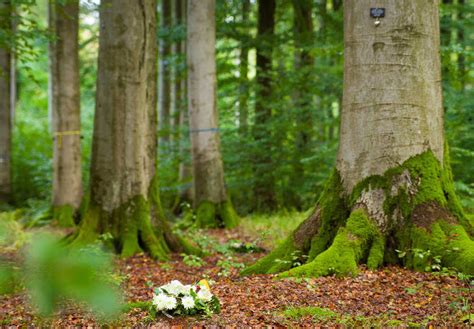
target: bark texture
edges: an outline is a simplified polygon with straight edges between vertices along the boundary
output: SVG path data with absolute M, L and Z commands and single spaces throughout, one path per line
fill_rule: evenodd
M 12 115 L 11 88 L 11 60 L 12 58 L 9 49 L 0 47 L 0 203 L 5 202 L 9 202 L 11 199 L 11 169 Z M 2 30 L 8 31 L 12 31 L 12 23 L 10 19 L 11 15 L 11 6 L 10 1 L 1 0 L 0 3 L 0 9 L 5 15 L 0 22 Z
M 259 148 L 255 155 L 255 185 L 254 189 L 257 207 L 260 209 L 273 209 L 276 205 L 276 198 L 274 186 L 274 180 L 270 170 L 272 162 L 272 144 L 271 131 L 268 127 L 272 117 L 272 109 L 270 100 L 272 95 L 272 65 L 273 39 L 275 24 L 275 16 L 276 4 L 275 0 L 258 0 L 258 29 L 257 34 L 259 41 L 257 47 L 256 70 L 257 91 L 255 109 L 255 122 L 253 135 L 259 146 Z
M 344 1 L 345 45 L 344 106 L 342 111 L 341 138 L 337 165 L 311 216 L 300 225 L 281 246 L 249 268 L 243 274 L 284 272 L 280 276 L 355 275 L 358 263 L 366 263 L 372 270 L 386 263 L 402 262 L 407 267 L 422 270 L 431 269 L 435 256 L 440 256 L 444 266 L 454 267 L 466 273 L 474 274 L 474 222 L 465 216 L 454 191 L 449 158 L 443 135 L 440 77 L 438 3 L 419 0 L 379 1 L 376 5 L 386 8 L 386 16 L 377 27 L 367 11 L 371 4 L 370 0 Z M 401 250 L 406 254 L 399 259 L 396 250 Z M 294 258 L 305 265 L 295 267 Z M 418 257 L 419 252 L 426 252 L 423 258 Z
M 239 105 L 239 129 L 241 136 L 245 138 L 247 134 L 248 126 L 248 102 L 249 92 L 248 69 L 249 62 L 248 61 L 249 48 L 248 41 L 245 37 L 241 42 L 240 53 L 239 60 L 240 58 L 239 69 L 240 76 Z M 246 32 L 248 31 L 247 24 L 248 24 L 250 9 L 250 0 L 242 0 L 242 12 L 241 23 Z
M 78 232 L 72 244 L 80 244 L 93 241 L 101 234 L 110 233 L 113 238 L 114 245 L 123 256 L 130 256 L 145 249 L 155 258 L 166 259 L 170 249 L 186 250 L 179 238 L 172 234 L 163 216 L 159 199 L 158 179 L 156 173 L 156 82 L 156 0 L 108 0 L 101 3 L 98 75 L 91 169 L 90 198 Z M 152 220 L 158 226 L 153 230 Z
M 197 222 L 198 226 L 216 226 L 223 223 L 227 227 L 236 225 L 236 215 L 229 201 L 224 183 L 224 171 L 220 147 L 220 138 L 218 126 L 218 115 L 216 105 L 216 77 L 215 44 L 216 35 L 215 26 L 215 0 L 189 0 L 187 11 L 187 55 L 188 77 L 188 101 L 191 141 L 192 145 L 192 155 L 195 203 Z
M 159 96 L 158 100 L 159 108 L 160 143 L 167 144 L 170 139 L 171 117 L 170 112 L 171 114 L 171 67 L 170 63 L 171 51 L 171 43 L 168 37 L 164 37 L 167 33 L 163 32 L 170 29 L 172 21 L 172 5 L 171 0 L 161 0 L 161 14 L 160 21 L 162 37 L 160 40 L 160 46 L 159 51 L 160 55 L 159 62 Z
M 75 211 L 79 208 L 82 197 L 81 155 L 80 138 L 80 88 L 79 65 L 78 33 L 79 27 L 79 1 L 71 0 L 64 2 L 56 0 L 49 0 L 49 26 L 54 38 L 50 43 L 50 102 L 54 139 L 53 178 L 53 213 L 60 226 L 74 226 L 73 216 Z

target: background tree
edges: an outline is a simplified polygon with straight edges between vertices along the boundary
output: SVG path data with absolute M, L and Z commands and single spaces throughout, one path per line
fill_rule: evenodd
M 171 67 L 170 63 L 171 57 L 171 44 L 169 34 L 172 24 L 172 4 L 171 0 L 161 0 L 160 35 L 160 46 L 159 51 L 160 55 L 159 62 L 159 94 L 158 96 L 159 112 L 160 142 L 164 144 L 163 146 L 169 147 L 168 143 L 170 139 L 171 117 L 170 113 L 171 111 Z
M 11 201 L 11 154 L 12 132 L 12 125 L 11 78 L 11 44 L 7 42 L 0 44 L 0 203 Z M 0 3 L 0 29 L 6 33 L 12 33 L 12 22 L 11 18 L 12 12 L 12 7 L 9 0 L 2 0 Z
M 110 233 L 123 256 L 130 256 L 145 249 L 153 258 L 166 259 L 171 246 L 175 250 L 183 249 L 178 238 L 172 235 L 163 216 L 160 203 L 156 170 L 157 127 L 156 112 L 156 0 L 135 1 L 121 0 L 106 0 L 101 3 L 100 15 L 101 25 L 100 33 L 96 107 L 91 168 L 90 173 L 90 198 L 78 232 L 74 238 L 73 244 L 92 242 L 101 234 Z M 155 236 L 151 219 L 157 224 Z
M 216 93 L 216 78 L 215 43 L 216 38 L 215 23 L 215 0 L 189 0 L 187 11 L 187 56 L 188 78 L 188 99 L 189 115 L 192 150 L 192 158 L 194 185 L 194 191 L 197 225 L 203 227 L 212 227 L 220 225 L 231 227 L 237 225 L 237 217 L 227 194 L 224 182 L 224 171 L 220 148 L 220 138 L 219 134 Z
M 378 27 L 366 12 L 371 5 L 370 0 L 344 2 L 345 67 L 343 107 L 339 149 L 336 167 L 312 214 L 277 249 L 248 269 L 244 273 L 272 273 L 286 271 L 282 276 L 317 276 L 337 273 L 343 275 L 357 273 L 357 263 L 366 262 L 369 268 L 376 268 L 387 262 L 398 262 L 397 249 L 407 254 L 399 254 L 405 266 L 423 270 L 430 260 L 417 254 L 430 250 L 432 254 L 442 256 L 443 265 L 456 267 L 467 273 L 474 273 L 474 243 L 472 239 L 474 225 L 464 214 L 454 191 L 448 151 L 444 138 L 440 59 L 439 54 L 439 27 L 438 2 L 427 3 L 420 0 L 385 1 L 386 16 Z M 294 258 L 299 255 L 307 255 L 306 264 L 292 268 Z
M 275 207 L 276 199 L 274 188 L 274 180 L 271 169 L 272 163 L 272 140 L 271 136 L 272 132 L 268 129 L 272 116 L 272 104 L 269 100 L 272 95 L 272 66 L 273 38 L 275 23 L 275 16 L 276 4 L 275 0 L 258 0 L 258 32 L 259 42 L 257 46 L 256 65 L 256 73 L 257 91 L 255 109 L 255 123 L 253 132 L 256 143 L 257 150 L 255 154 L 255 195 L 257 208 L 262 209 L 271 209 Z
M 248 127 L 248 106 L 249 90 L 248 73 L 249 59 L 248 61 L 249 53 L 249 42 L 248 38 L 241 40 L 239 63 L 240 67 L 239 76 L 241 80 L 240 84 L 239 93 L 240 94 L 239 101 L 239 126 L 241 134 L 245 138 L 247 133 Z M 250 5 L 250 0 L 242 0 L 242 10 L 241 19 L 242 27 L 248 36 L 249 24 Z
M 78 33 L 79 29 L 79 1 L 75 0 L 60 1 L 56 0 L 49 0 L 49 28 L 54 38 L 50 43 L 50 110 L 52 117 L 52 128 L 54 137 L 53 180 L 53 216 L 58 222 L 60 226 L 74 226 L 73 218 L 75 211 L 79 208 L 82 197 L 81 157 L 80 132 L 81 126 L 80 119 L 80 90 Z

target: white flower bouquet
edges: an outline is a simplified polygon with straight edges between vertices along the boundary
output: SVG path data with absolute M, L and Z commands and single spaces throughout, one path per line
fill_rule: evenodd
M 202 314 L 209 315 L 220 312 L 220 303 L 216 296 L 212 295 L 208 282 L 205 280 L 201 280 L 197 285 L 185 285 L 177 280 L 173 280 L 173 281 L 154 289 L 154 294 L 152 302 L 151 312 L 155 317 L 158 313 L 162 313 L 167 316 L 176 315 L 191 315 Z

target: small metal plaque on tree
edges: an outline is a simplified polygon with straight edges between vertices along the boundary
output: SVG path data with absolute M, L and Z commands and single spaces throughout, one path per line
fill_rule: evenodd
M 370 8 L 370 16 L 373 18 L 378 18 L 385 17 L 385 8 Z

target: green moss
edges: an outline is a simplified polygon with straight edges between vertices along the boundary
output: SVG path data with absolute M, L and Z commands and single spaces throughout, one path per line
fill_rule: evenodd
M 216 204 L 208 201 L 202 201 L 198 206 L 196 212 L 196 225 L 201 228 L 214 228 L 218 227 L 218 222 L 216 216 L 217 213 Z
M 262 258 L 253 265 L 244 269 L 241 273 L 241 275 L 259 274 L 272 273 L 278 273 L 287 270 L 291 268 L 294 255 L 299 251 L 294 245 L 293 240 L 291 235 L 287 239 L 276 248 L 272 252 L 266 256 Z
M 284 316 L 290 318 L 295 319 L 299 319 L 303 317 L 309 316 L 313 317 L 317 321 L 322 321 L 338 317 L 338 313 L 326 308 L 316 307 L 291 307 L 282 312 Z
M 219 213 L 225 228 L 231 228 L 236 227 L 239 223 L 239 218 L 236 212 L 235 211 L 230 199 L 219 205 Z
M 377 233 L 374 238 L 372 242 L 367 260 L 367 267 L 372 270 L 376 269 L 382 266 L 384 261 L 385 247 L 385 240 L 383 236 L 381 234 Z
M 469 274 L 474 274 L 474 243 L 462 225 L 451 225 L 445 221 L 441 219 L 431 225 L 430 230 L 412 225 L 404 230 L 397 236 L 399 241 L 400 250 L 407 252 L 403 260 L 405 266 L 411 268 L 422 271 L 433 263 L 434 257 L 440 256 L 442 265 L 446 267 L 451 267 L 455 268 L 459 271 Z M 423 257 L 418 255 L 423 254 Z
M 236 213 L 230 200 L 228 200 L 218 204 L 208 201 L 204 201 L 199 204 L 196 211 L 196 226 L 200 228 L 214 228 L 218 227 L 223 226 L 227 228 L 232 228 L 237 226 L 239 221 L 238 217 Z
M 75 225 L 74 220 L 75 208 L 69 205 L 61 205 L 63 206 L 59 206 L 53 207 L 53 218 L 57 223 L 59 227 L 74 227 Z
M 91 203 L 88 208 L 84 211 L 84 215 L 80 223 L 78 231 L 72 236 L 70 245 L 74 247 L 82 247 L 88 244 L 92 244 L 98 239 L 99 235 L 99 226 L 102 214 L 102 212 L 97 205 Z
M 317 234 L 312 238 L 308 256 L 308 261 L 312 260 L 323 251 L 327 249 L 334 238 L 338 230 L 345 222 L 349 214 L 344 197 L 343 188 L 341 178 L 337 170 L 334 169 L 324 188 L 323 192 L 318 200 L 317 205 L 320 209 L 320 220 L 321 224 Z
M 400 209 L 402 214 L 405 218 L 409 217 L 416 206 L 430 201 L 434 201 L 443 207 L 448 207 L 451 211 L 451 207 L 458 208 L 454 205 L 459 203 L 455 195 L 454 190 L 449 163 L 445 163 L 443 168 L 431 150 L 425 152 L 412 157 L 408 159 L 401 165 L 388 170 L 382 175 L 375 175 L 368 177 L 357 184 L 354 188 L 349 199 L 349 204 L 352 208 L 361 195 L 365 190 L 376 189 L 382 189 L 385 193 L 384 209 L 387 216 L 391 217 L 396 208 Z M 398 192 L 394 196 L 392 190 L 394 182 L 405 172 L 409 172 L 412 187 L 416 192 L 412 195 L 409 194 L 405 187 L 401 186 Z M 457 209 L 453 213 L 460 218 L 463 216 Z
M 280 277 L 297 276 L 309 277 L 314 276 L 321 276 L 334 274 L 341 275 L 354 275 L 358 272 L 357 265 L 363 258 L 370 246 L 372 241 L 379 236 L 378 230 L 370 221 L 366 213 L 363 209 L 357 209 L 352 212 L 344 228 L 340 228 L 331 246 L 326 250 L 320 254 L 312 261 L 304 265 L 295 268 L 281 274 Z
M 447 237 L 448 246 L 444 257 L 446 265 L 449 266 L 454 267 L 460 271 L 467 274 L 474 275 L 474 242 L 469 236 L 463 226 L 459 225 L 450 225 L 449 230 Z

